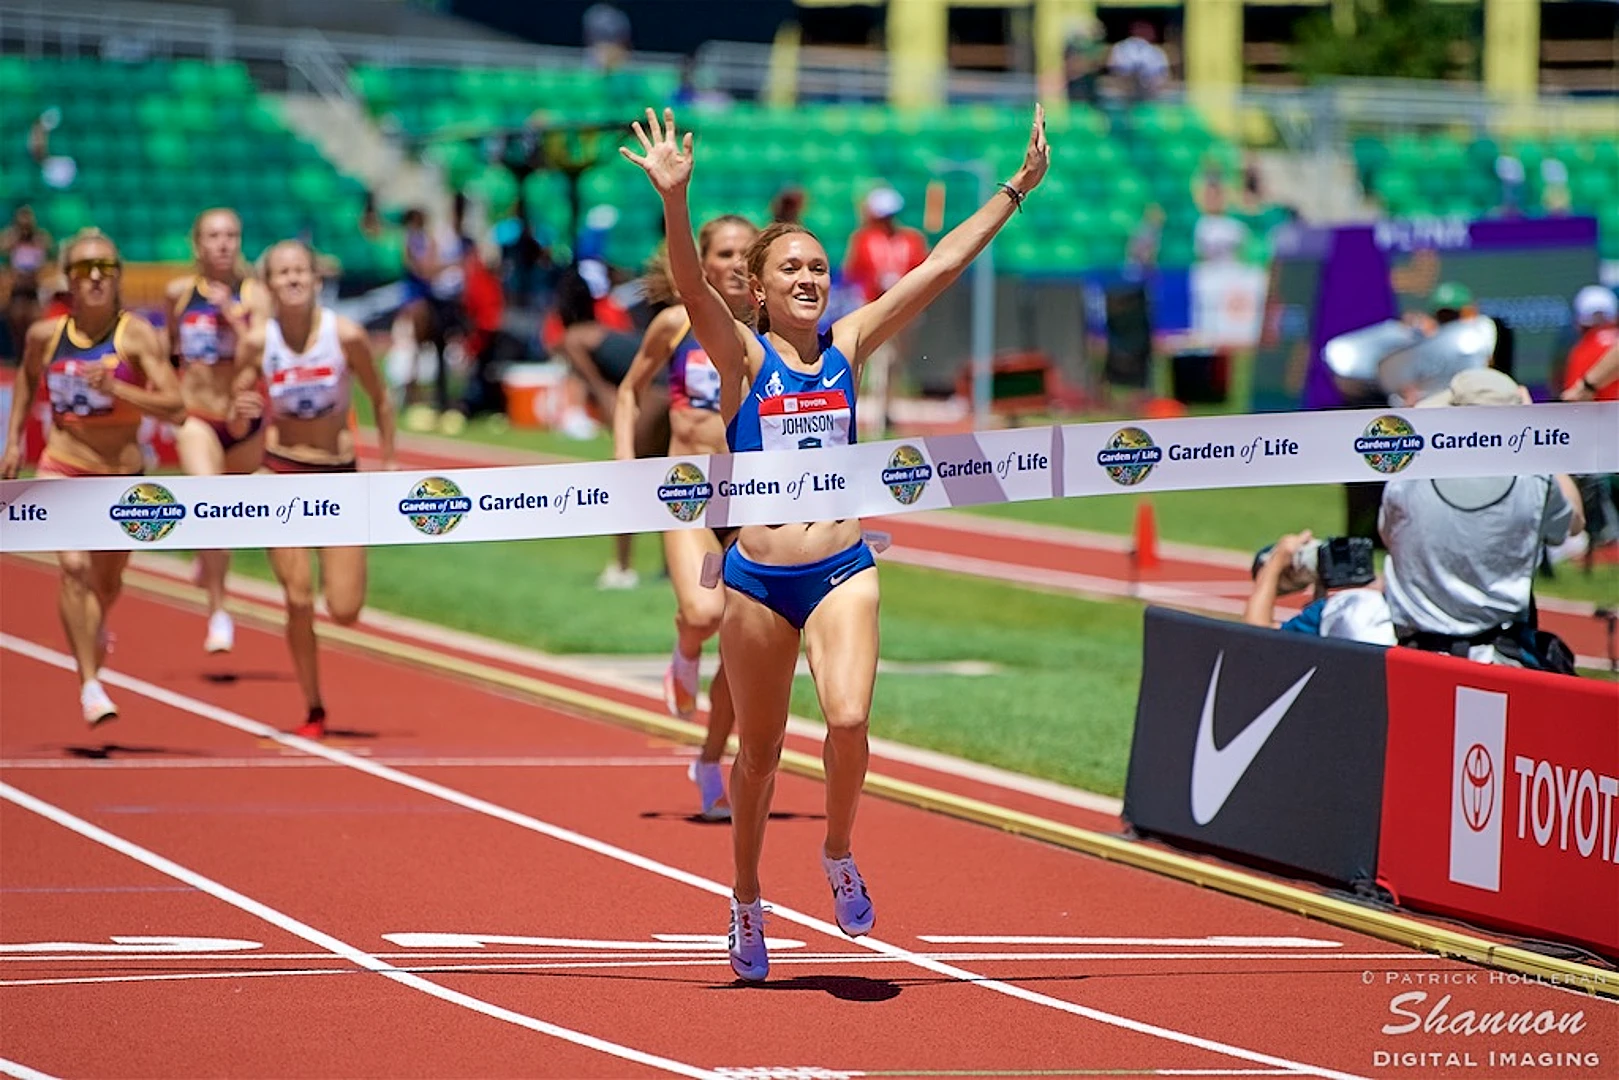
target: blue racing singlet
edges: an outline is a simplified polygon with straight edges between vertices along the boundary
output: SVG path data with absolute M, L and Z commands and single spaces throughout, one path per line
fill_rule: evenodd
M 830 333 L 820 335 L 821 371 L 811 374 L 790 369 L 764 335 L 758 337 L 766 355 L 747 395 L 726 430 L 731 451 L 811 449 L 856 443 L 854 374 L 847 358 L 832 345 Z

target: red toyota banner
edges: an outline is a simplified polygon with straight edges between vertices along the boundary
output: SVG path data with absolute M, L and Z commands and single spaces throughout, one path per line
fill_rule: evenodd
M 1387 653 L 1388 731 L 1378 863 L 1379 879 L 1403 905 L 1454 915 L 1484 925 L 1582 943 L 1614 957 L 1619 951 L 1619 685 L 1489 665 L 1397 647 Z

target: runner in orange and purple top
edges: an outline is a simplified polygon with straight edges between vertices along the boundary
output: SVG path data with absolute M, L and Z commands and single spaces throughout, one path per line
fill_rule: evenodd
M 704 456 L 728 451 L 724 420 L 720 413 L 720 374 L 696 340 L 685 306 L 676 303 L 659 312 L 648 327 L 639 350 L 620 385 L 614 415 L 615 457 L 633 461 L 642 394 L 665 367 L 669 376 L 670 457 Z M 725 606 L 724 589 L 704 586 L 703 573 L 707 560 L 721 557 L 738 530 L 692 529 L 663 532 L 666 563 L 677 601 L 677 641 L 664 681 L 665 702 L 672 715 L 689 720 L 696 709 L 702 644 L 718 633 Z M 746 254 L 758 230 L 747 218 L 725 214 L 706 223 L 698 232 L 698 249 L 707 281 L 727 299 L 737 317 L 746 317 L 751 306 L 746 277 Z M 712 683 L 706 741 L 688 773 L 700 792 L 700 816 L 709 820 L 729 820 L 730 810 L 720 764 L 733 727 L 734 713 L 722 659 Z M 648 292 L 674 293 L 666 264 L 660 261 L 648 277 Z
M 21 373 L 16 384 L 4 457 L 0 459 L 0 479 L 14 479 L 21 469 L 24 429 L 41 382 L 50 400 L 53 423 L 35 474 L 42 477 L 141 476 L 146 466 L 138 435 L 145 416 L 178 424 L 183 416 L 183 399 L 160 335 L 149 323 L 123 310 L 118 287 L 122 264 L 116 245 L 98 230 L 84 230 L 63 246 L 62 259 L 72 295 L 71 314 L 34 323 L 26 335 Z M 116 717 L 117 709 L 98 680 L 108 644 L 107 616 L 120 592 L 128 551 L 59 552 L 61 572 L 60 613 L 81 682 L 80 702 L 84 720 L 93 726 Z M 136 483 L 121 501 L 133 504 L 173 501 L 160 486 Z
M 178 431 L 177 444 L 182 469 L 191 475 L 248 474 L 259 468 L 264 439 L 256 423 L 239 439 L 226 429 L 235 378 L 237 343 L 269 315 L 269 298 L 260 284 L 252 279 L 241 255 L 242 222 L 232 209 L 214 208 L 199 214 L 191 232 L 197 272 L 171 282 L 166 289 L 169 346 L 179 368 L 180 382 L 186 405 L 186 419 Z M 226 578 L 230 557 L 228 551 L 206 551 L 198 553 L 197 580 L 206 591 L 210 614 L 204 648 L 209 653 L 229 652 L 234 643 L 234 626 L 224 607 Z
M 384 470 L 394 468 L 394 412 L 363 328 L 319 304 L 315 253 L 299 240 L 276 243 L 262 256 L 260 274 L 272 298 L 272 317 L 250 331 L 239 345 L 236 380 L 228 427 L 237 436 L 262 420 L 266 431 L 262 473 L 344 473 L 357 471 L 355 436 L 349 422 L 352 384 L 357 381 L 373 402 Z M 306 721 L 295 733 L 310 739 L 326 735 L 326 712 L 320 690 L 310 550 L 273 548 L 267 555 L 284 592 L 288 614 L 286 634 L 295 670 L 308 707 Z M 330 617 L 342 626 L 357 621 L 366 596 L 366 549 L 360 546 L 318 549 L 322 591 Z M 261 376 L 268 387 L 268 416 L 258 387 Z

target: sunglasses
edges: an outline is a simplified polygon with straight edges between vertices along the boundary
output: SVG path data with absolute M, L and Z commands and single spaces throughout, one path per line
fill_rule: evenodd
M 105 277 L 111 276 L 121 271 L 121 261 L 117 259 L 102 258 L 77 260 L 67 265 L 67 273 L 70 278 L 77 280 L 90 279 L 94 273 L 98 271 Z

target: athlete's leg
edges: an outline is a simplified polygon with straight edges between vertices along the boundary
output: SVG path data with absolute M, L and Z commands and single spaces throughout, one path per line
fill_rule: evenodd
M 88 552 L 58 552 L 58 560 L 61 571 L 59 595 L 59 613 L 67 640 L 76 662 L 81 685 L 95 679 L 99 672 L 101 659 L 98 635 L 103 622 L 103 611 L 96 584 L 96 574 L 92 566 L 93 554 Z
M 800 646 L 800 633 L 776 612 L 744 593 L 728 588 L 721 630 L 721 649 L 733 673 L 728 680 L 735 707 L 739 751 L 731 771 L 732 829 L 735 866 L 734 895 L 745 904 L 755 902 L 760 896 L 758 869 L 779 759 L 783 744 L 794 669 Z
M 710 555 L 719 556 L 723 550 L 711 529 L 669 530 L 663 534 L 665 559 L 677 602 L 676 623 L 678 656 L 695 663 L 705 642 L 718 632 L 725 607 L 724 587 L 706 588 L 701 582 L 703 566 Z
M 189 415 L 176 433 L 176 445 L 182 469 L 186 474 L 202 476 L 220 475 L 226 471 L 226 454 L 214 429 L 205 419 Z M 225 651 L 216 647 L 215 616 L 223 611 L 225 596 L 225 583 L 229 562 L 229 551 L 200 551 L 197 556 L 199 567 L 198 582 L 205 591 L 210 615 L 209 651 Z
M 322 708 L 319 684 L 317 647 L 314 620 L 314 593 L 310 553 L 309 549 L 295 548 L 291 549 L 272 549 L 267 552 L 272 569 L 283 588 L 287 610 L 286 636 L 296 676 L 310 712 Z
M 827 809 L 826 854 L 835 859 L 849 855 L 853 827 L 868 760 L 868 719 L 875 680 L 879 640 L 879 590 L 876 569 L 871 567 L 856 574 L 829 592 L 806 620 L 805 635 L 808 658 L 828 732 L 823 752 L 827 780 L 826 805 Z
M 322 590 L 328 613 L 336 624 L 347 626 L 357 621 L 364 604 L 367 581 L 367 549 L 363 547 L 336 547 L 319 550 Z
M 710 705 L 705 742 L 700 752 L 700 759 L 705 762 L 719 763 L 722 759 L 735 723 L 735 707 L 722 655 L 710 687 Z

